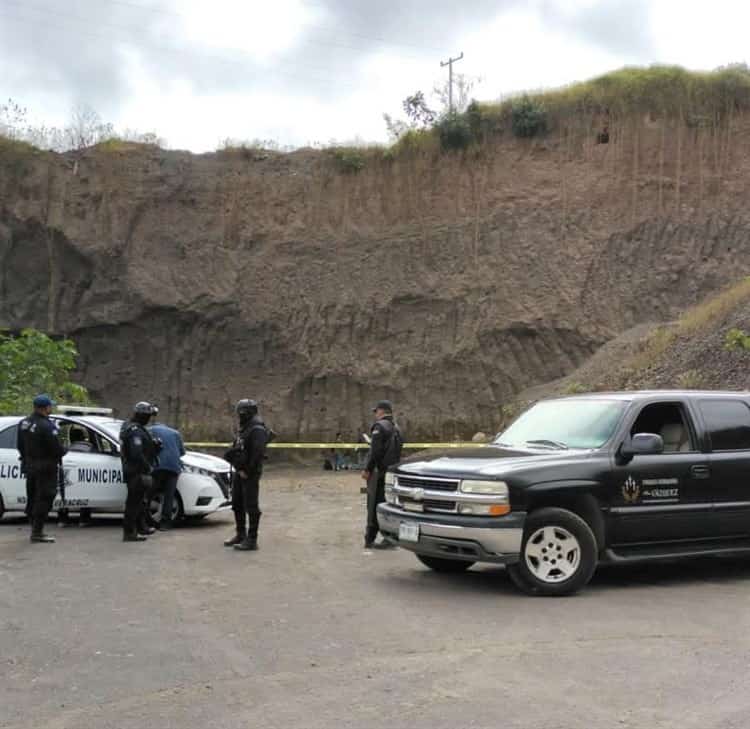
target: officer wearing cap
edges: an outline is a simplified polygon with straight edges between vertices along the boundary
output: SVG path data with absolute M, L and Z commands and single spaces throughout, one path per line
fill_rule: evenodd
M 257 540 L 259 524 L 262 513 L 259 507 L 259 487 L 266 447 L 272 435 L 259 415 L 257 402 L 250 399 L 241 399 L 234 407 L 239 420 L 239 431 L 232 447 L 226 452 L 224 457 L 235 469 L 232 487 L 232 507 L 234 512 L 236 527 L 235 535 L 224 542 L 224 546 L 231 547 L 241 551 L 255 551 L 258 547 Z
M 53 505 L 58 485 L 58 470 L 62 464 L 62 459 L 66 451 L 60 440 L 58 427 L 49 417 L 55 404 L 47 394 L 40 394 L 33 400 L 34 412 L 19 424 L 17 445 L 21 459 L 22 467 L 26 473 L 27 503 L 26 509 L 31 521 L 31 543 L 54 543 L 54 537 L 44 534 L 45 520 Z
M 123 424 L 120 433 L 121 455 L 124 476 L 127 484 L 127 494 L 123 524 L 123 542 L 134 542 L 146 540 L 145 511 L 144 497 L 151 486 L 151 473 L 158 460 L 158 443 L 145 427 L 151 418 L 159 412 L 157 407 L 142 400 L 135 405 L 131 419 Z
M 367 483 L 367 524 L 365 534 L 365 548 L 373 548 L 379 529 L 377 514 L 377 505 L 385 500 L 385 475 L 388 468 L 400 460 L 403 443 L 403 435 L 394 420 L 392 403 L 387 400 L 382 400 L 373 408 L 374 420 L 371 430 L 371 440 L 369 456 L 362 477 Z M 382 546 L 393 546 L 388 542 L 382 542 Z

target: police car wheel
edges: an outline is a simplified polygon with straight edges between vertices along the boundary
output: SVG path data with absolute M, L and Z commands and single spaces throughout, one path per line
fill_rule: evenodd
M 436 572 L 457 573 L 468 570 L 475 562 L 441 558 L 418 554 L 416 556 L 418 560 L 431 569 Z
M 152 525 L 157 525 L 161 522 L 162 516 L 162 512 L 163 494 L 157 492 L 153 497 L 149 506 L 149 515 Z M 175 492 L 173 501 L 172 522 L 175 523 L 183 519 L 184 515 L 184 510 L 181 498 L 179 492 Z
M 595 536 L 587 523 L 577 514 L 561 508 L 547 507 L 531 513 L 527 519 L 519 562 L 507 568 L 514 583 L 529 594 L 543 596 L 561 596 L 573 594 L 583 588 L 590 580 L 595 570 L 597 561 L 597 548 Z
M 1 520 L 5 512 L 4 501 L 3 503 L 2 495 L 0 495 L 0 518 Z

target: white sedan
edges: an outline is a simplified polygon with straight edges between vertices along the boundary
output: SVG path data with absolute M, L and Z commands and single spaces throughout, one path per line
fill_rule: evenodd
M 73 513 L 85 508 L 94 513 L 123 513 L 127 490 L 122 474 L 119 443 L 119 434 L 122 422 L 109 416 L 73 416 L 52 414 L 59 427 L 63 443 L 69 450 L 63 461 L 66 507 Z M 182 459 L 183 471 L 179 477 L 173 507 L 173 521 L 185 517 L 202 517 L 215 512 L 231 508 L 230 479 L 230 465 L 222 459 L 204 453 L 188 452 Z M 19 452 L 15 449 L 19 416 L 0 417 L 0 518 L 6 512 L 23 512 L 26 504 L 25 478 L 21 474 Z M 151 505 L 151 514 L 157 522 L 161 517 L 161 494 L 156 494 Z M 59 494 L 53 506 L 55 510 L 61 506 Z M 70 436 L 74 430 L 73 444 Z

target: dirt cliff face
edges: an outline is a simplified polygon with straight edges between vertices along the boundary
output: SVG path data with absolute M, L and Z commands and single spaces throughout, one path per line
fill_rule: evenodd
M 167 419 L 206 435 L 218 435 L 228 427 L 231 403 L 243 396 L 258 397 L 266 417 L 285 438 L 323 438 L 342 431 L 348 438 L 367 422 L 373 401 L 390 396 L 409 437 L 452 437 L 495 427 L 500 406 L 523 388 L 566 375 L 617 334 L 641 322 L 672 320 L 682 309 L 750 271 L 750 121 L 738 115 L 719 128 L 689 128 L 678 122 L 638 119 L 611 126 L 610 144 L 595 144 L 595 133 L 573 125 L 540 142 L 501 141 L 464 154 L 419 153 L 394 160 L 371 159 L 357 175 L 341 172 L 329 154 L 310 151 L 281 155 L 242 152 L 200 156 L 139 147 L 90 150 L 79 159 L 0 148 L 0 327 L 32 326 L 74 337 L 81 351 L 81 378 L 99 402 L 124 410 L 140 398 L 156 399 Z

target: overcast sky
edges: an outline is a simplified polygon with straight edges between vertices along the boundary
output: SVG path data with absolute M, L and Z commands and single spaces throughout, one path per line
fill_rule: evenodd
M 10 97 L 28 108 L 35 121 L 62 126 L 75 104 L 88 104 L 117 127 L 158 132 L 171 147 L 202 151 L 214 149 L 223 138 L 276 140 L 284 145 L 387 139 L 382 113 L 400 114 L 400 100 L 417 89 L 429 90 L 448 75 L 439 62 L 464 52 L 455 72 L 483 78 L 473 93 L 485 101 L 520 90 L 554 87 L 630 64 L 674 63 L 702 70 L 749 59 L 750 4 L 745 0 L 505 0 L 149 0 L 0 0 L 0 98 Z

